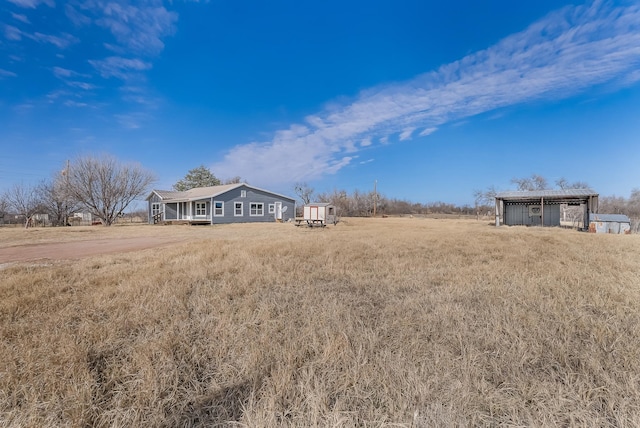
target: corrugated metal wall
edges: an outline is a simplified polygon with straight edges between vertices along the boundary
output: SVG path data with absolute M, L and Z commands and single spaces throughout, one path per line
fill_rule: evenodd
M 630 230 L 630 224 L 628 223 L 613 222 L 599 221 L 591 221 L 589 230 L 592 231 L 592 230 L 596 233 L 624 234 Z
M 517 204 L 506 202 L 504 206 L 504 224 L 509 225 L 515 225 L 538 226 L 541 224 L 541 217 L 537 216 L 530 216 L 530 206 L 538 206 L 541 204 Z M 544 204 L 543 210 L 544 216 L 544 226 L 560 226 L 560 205 L 556 204 Z

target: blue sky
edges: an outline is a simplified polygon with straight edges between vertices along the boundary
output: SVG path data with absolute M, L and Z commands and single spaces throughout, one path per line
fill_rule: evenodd
M 628 196 L 640 182 L 640 2 L 485 1 L 430 2 L 420 1 L 280 1 L 266 2 L 234 0 L 189 1 L 11 0 L 0 2 L 0 192 L 15 183 L 33 184 L 52 175 L 77 155 L 109 153 L 124 161 L 136 161 L 157 174 L 156 188 L 169 188 L 189 170 L 203 163 L 222 179 L 240 175 L 253 185 L 292 195 L 295 182 L 306 181 L 318 191 L 372 189 L 375 180 L 384 195 L 419 202 L 473 203 L 472 191 L 493 185 L 499 190 L 509 190 L 511 178 L 540 174 L 552 182 L 559 178 L 587 182 L 602 195 Z

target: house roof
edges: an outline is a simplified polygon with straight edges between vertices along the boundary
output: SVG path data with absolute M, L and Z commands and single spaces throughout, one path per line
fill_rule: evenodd
M 589 221 L 617 222 L 622 223 L 630 223 L 630 220 L 628 216 L 621 214 L 603 214 L 591 213 L 589 216 Z
M 191 201 L 205 199 L 214 197 L 240 187 L 244 187 L 276 195 L 282 198 L 294 201 L 295 199 L 287 196 L 278 194 L 270 191 L 251 186 L 245 183 L 235 183 L 233 184 L 194 188 L 186 191 L 177 191 L 153 190 L 147 198 L 147 200 L 151 197 L 153 193 L 157 194 L 163 201 Z
M 558 190 L 545 190 L 523 191 L 506 191 L 497 193 L 495 197 L 498 199 L 532 199 L 547 198 L 552 199 L 556 198 L 560 199 L 565 198 L 585 198 L 593 196 L 598 196 L 598 194 L 591 189 L 562 189 Z

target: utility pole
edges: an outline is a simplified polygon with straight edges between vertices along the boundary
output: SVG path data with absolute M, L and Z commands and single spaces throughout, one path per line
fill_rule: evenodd
M 377 201 L 377 180 L 374 180 L 374 202 L 373 213 L 373 217 L 376 217 Z
M 69 201 L 69 181 L 70 165 L 70 161 L 67 159 L 66 168 L 64 171 L 65 178 L 64 201 L 64 226 L 66 227 L 69 223 L 68 213 L 69 207 L 68 205 Z

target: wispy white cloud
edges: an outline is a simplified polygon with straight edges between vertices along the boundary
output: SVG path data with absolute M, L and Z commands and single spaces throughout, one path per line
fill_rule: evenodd
M 370 137 L 369 137 L 362 139 L 362 140 L 360 144 L 361 147 L 367 147 L 371 145 L 372 143 L 372 141 Z
M 133 113 L 116 114 L 115 117 L 122 127 L 133 130 L 141 128 L 145 122 L 149 121 L 149 115 L 144 112 L 131 112 Z
M 414 127 L 410 127 L 405 129 L 400 133 L 399 138 L 400 141 L 404 141 L 410 139 L 412 135 L 416 128 Z
M 8 70 L 0 69 L 0 78 L 15 77 L 17 76 L 17 74 Z
M 41 4 L 44 4 L 50 7 L 54 7 L 56 3 L 52 0 L 7 0 L 11 3 L 20 7 L 34 9 Z
M 426 128 L 418 134 L 420 135 L 418 136 L 427 136 L 431 134 L 437 130 L 437 127 L 429 127 L 427 128 Z
M 14 41 L 18 41 L 22 39 L 22 31 L 18 28 L 14 26 L 9 25 L 5 25 L 4 28 L 4 34 L 6 39 L 9 40 Z
M 129 51 L 140 54 L 155 55 L 164 49 L 163 37 L 173 34 L 175 30 L 174 24 L 177 20 L 177 13 L 168 11 L 160 2 L 151 2 L 134 5 L 122 2 L 106 2 L 97 4 L 102 17 L 96 20 L 97 24 L 109 29 L 120 45 L 126 47 Z
M 86 107 L 89 105 L 87 103 L 74 101 L 72 100 L 68 100 L 63 103 L 63 104 L 68 107 L 81 108 Z
M 96 85 L 90 83 L 79 81 L 66 81 L 67 85 L 71 87 L 81 89 L 86 91 L 96 89 Z
M 84 26 L 91 25 L 92 19 L 84 14 L 76 8 L 73 4 L 67 3 L 65 6 L 65 14 L 73 24 L 79 27 Z
M 54 103 L 58 100 L 72 95 L 69 91 L 65 90 L 56 90 L 48 93 L 46 96 L 48 103 Z
M 77 74 L 75 71 L 55 66 L 57 67 L 53 67 L 53 72 L 56 78 L 65 78 L 73 76 Z
M 161 0 L 148 0 L 136 2 L 131 2 L 124 0 L 88 0 L 78 3 L 65 5 L 65 15 L 77 26 L 86 26 L 94 24 L 108 31 L 113 36 L 113 41 L 107 41 L 102 45 L 107 49 L 120 55 L 145 57 L 150 58 L 160 53 L 164 48 L 163 38 L 175 33 L 175 25 L 178 19 L 178 14 L 167 9 Z
M 353 159 L 353 141 L 379 141 L 384 145 L 394 133 L 400 140 L 408 138 L 418 128 L 424 128 L 420 136 L 428 135 L 439 126 L 503 107 L 544 99 L 561 99 L 575 95 L 595 86 L 606 84 L 614 88 L 640 80 L 640 25 L 640 5 L 614 6 L 597 2 L 589 5 L 567 7 L 552 13 L 521 32 L 507 37 L 495 45 L 403 83 L 372 88 L 363 92 L 349 104 L 334 104 L 306 118 L 304 125 L 296 124 L 277 132 L 270 141 L 258 142 L 233 147 L 213 169 L 223 176 L 241 175 L 250 181 L 270 185 L 313 179 L 340 170 Z
M 49 43 L 61 49 L 66 49 L 71 45 L 78 42 L 79 39 L 69 34 L 64 33 L 59 36 L 50 35 L 37 32 L 33 34 L 28 34 L 24 32 L 22 33 L 24 36 L 41 43 Z
M 89 60 L 89 63 L 99 72 L 102 77 L 107 78 L 114 77 L 125 80 L 138 76 L 138 72 L 152 68 L 152 64 L 136 58 L 126 58 L 114 56 L 101 60 Z
M 0 23 L 0 33 L 7 41 L 24 43 L 28 41 L 51 45 L 61 50 L 48 58 L 55 58 L 56 62 L 48 67 L 71 91 L 76 88 L 76 92 L 54 91 L 49 93 L 66 93 L 53 98 L 46 96 L 49 102 L 55 100 L 63 106 L 69 96 L 75 102 L 80 103 L 79 98 L 94 96 L 87 92 L 102 88 L 112 88 L 114 83 L 98 85 L 94 82 L 100 79 L 119 79 L 125 87 L 135 81 L 139 86 L 144 86 L 145 72 L 152 68 L 153 61 L 164 48 L 164 39 L 175 33 L 178 14 L 168 9 L 170 2 L 166 3 L 162 0 L 71 0 L 59 3 L 67 20 L 66 26 L 60 25 L 68 32 L 54 33 L 37 32 L 28 26 L 41 11 L 43 5 L 55 8 L 54 0 L 8 0 L 22 9 L 11 12 L 14 25 Z M 102 47 L 80 50 L 76 50 L 76 54 L 92 52 L 81 67 L 77 67 L 77 72 L 65 67 L 67 50 L 76 44 L 86 44 L 95 37 L 103 41 Z M 122 99 L 123 103 L 152 104 L 151 98 L 142 91 L 134 95 L 128 93 Z M 88 41 L 86 37 L 88 33 L 97 34 Z
M 11 15 L 14 19 L 22 22 L 26 24 L 30 24 L 30 22 L 27 16 L 23 14 L 20 14 L 14 13 L 12 11 Z

